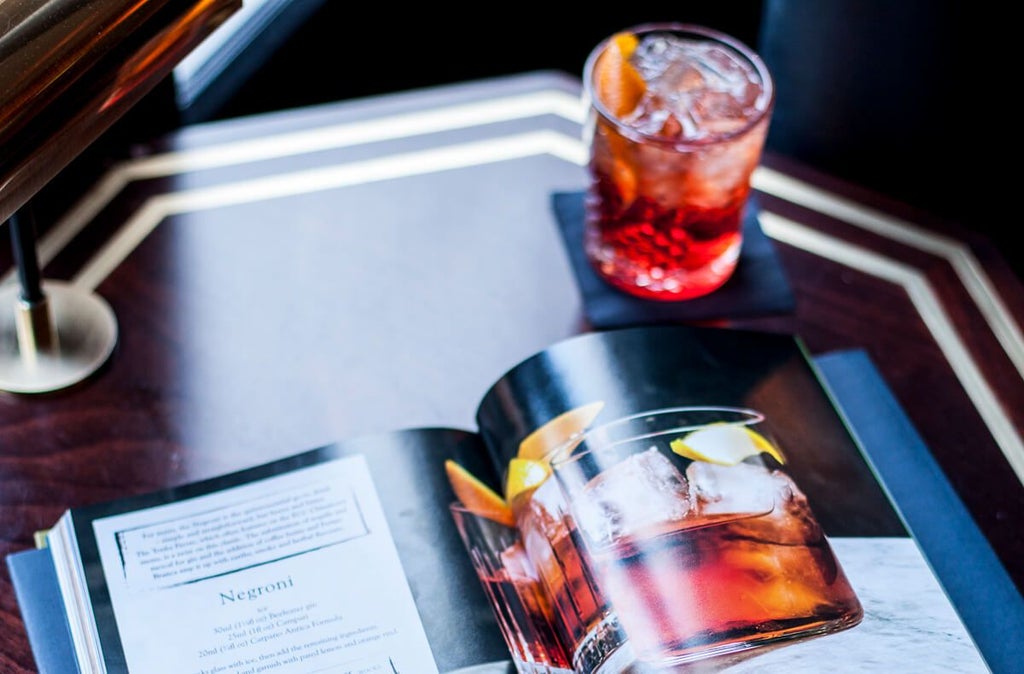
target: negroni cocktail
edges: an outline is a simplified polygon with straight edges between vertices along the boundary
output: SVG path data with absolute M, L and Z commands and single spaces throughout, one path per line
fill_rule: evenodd
M 576 671 L 585 674 L 596 671 L 622 644 L 625 638 L 607 601 L 597 585 L 589 558 L 581 553 L 579 534 L 572 520 L 568 517 L 562 493 L 555 479 L 547 479 L 537 487 L 513 498 L 510 504 L 515 516 L 525 550 L 537 571 L 553 609 L 552 623 L 571 658 Z
M 773 82 L 765 65 L 753 51 L 731 37 L 703 27 L 674 24 L 651 24 L 619 32 L 599 44 L 587 59 L 583 80 L 590 105 L 584 136 L 590 151 L 588 167 L 590 179 L 585 201 L 584 250 L 593 267 L 610 284 L 632 294 L 655 300 L 682 300 L 707 294 L 727 282 L 737 265 L 743 239 L 742 224 L 750 192 L 752 174 L 760 160 L 774 100 Z
M 527 556 L 516 529 L 504 523 L 473 513 L 460 503 L 452 503 L 450 510 L 478 577 L 482 585 L 518 673 L 523 674 L 569 674 L 570 659 L 553 625 L 554 612 L 536 569 Z
M 825 634 L 854 626 L 862 619 L 863 609 L 802 492 L 784 470 L 785 459 L 768 430 L 764 416 L 752 410 L 721 408 L 679 408 L 638 414 L 588 431 L 568 459 L 554 463 L 554 473 L 566 492 L 570 510 L 584 540 L 583 553 L 639 660 L 655 666 L 675 665 L 788 639 Z

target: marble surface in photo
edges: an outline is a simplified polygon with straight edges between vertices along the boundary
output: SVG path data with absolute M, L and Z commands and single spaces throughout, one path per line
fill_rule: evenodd
M 844 631 L 768 650 L 737 663 L 693 671 L 722 671 L 734 674 L 751 672 L 784 671 L 790 674 L 828 672 L 832 674 L 872 671 L 957 672 L 966 673 L 990 671 L 964 625 L 912 538 L 834 538 L 829 541 L 864 607 L 864 618 L 860 624 Z
M 872 672 L 956 672 L 960 674 L 987 673 L 991 671 L 918 547 L 912 538 L 844 538 L 829 539 L 834 551 L 864 607 L 864 618 L 857 626 L 832 634 L 753 649 L 741 655 L 702 661 L 671 669 L 672 674 L 691 674 L 715 672 L 738 674 L 777 672 L 788 674 L 836 674 Z M 506 674 L 516 670 L 505 661 L 468 668 L 452 674 Z M 600 674 L 650 674 L 661 671 L 633 664 L 602 669 Z

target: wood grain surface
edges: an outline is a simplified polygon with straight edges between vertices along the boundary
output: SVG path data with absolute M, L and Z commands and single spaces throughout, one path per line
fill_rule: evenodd
M 342 438 L 405 427 L 444 425 L 473 429 L 477 400 L 504 370 L 557 340 L 589 329 L 548 201 L 552 191 L 583 187 L 577 80 L 559 73 L 537 72 L 183 128 L 95 178 L 75 207 L 39 224 L 44 276 L 76 283 L 106 298 L 118 319 L 119 339 L 113 356 L 97 374 L 70 389 L 40 395 L 0 394 L 0 556 L 31 547 L 34 532 L 51 526 L 65 509 L 229 472 Z M 1014 581 L 1024 589 L 1024 453 L 1019 442 L 1024 420 L 1024 350 L 1021 345 L 1024 288 L 999 251 L 965 223 L 946 223 L 778 156 L 766 156 L 755 181 L 765 231 L 774 241 L 798 301 L 793 314 L 728 321 L 719 324 L 799 334 L 814 355 L 848 348 L 866 349 Z M 18 674 L 36 671 L 6 568 L 0 574 L 0 671 Z

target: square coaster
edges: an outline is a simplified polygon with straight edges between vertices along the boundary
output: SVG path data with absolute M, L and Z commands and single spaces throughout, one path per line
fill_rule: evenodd
M 699 321 L 791 313 L 795 308 L 795 298 L 773 244 L 762 230 L 758 218 L 758 206 L 753 196 L 748 203 L 743 224 L 744 239 L 739 261 L 733 275 L 722 287 L 705 296 L 674 302 L 664 302 L 635 297 L 613 287 L 601 278 L 587 260 L 583 250 L 584 192 L 554 192 L 552 202 L 566 248 L 582 295 L 586 317 L 595 330 L 647 323 Z

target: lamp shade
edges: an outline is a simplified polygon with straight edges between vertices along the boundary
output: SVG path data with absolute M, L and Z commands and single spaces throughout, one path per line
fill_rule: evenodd
M 3 0 L 0 4 L 0 223 L 8 219 L 171 71 L 181 59 L 243 5 L 240 0 Z

